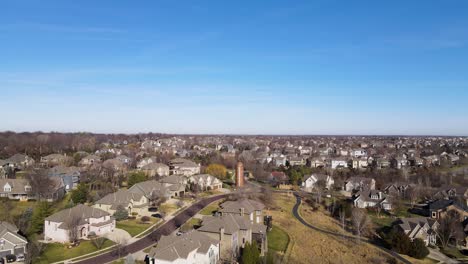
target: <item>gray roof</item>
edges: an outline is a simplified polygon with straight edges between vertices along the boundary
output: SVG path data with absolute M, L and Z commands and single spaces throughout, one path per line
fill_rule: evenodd
M 241 199 L 243 200 L 233 201 L 227 201 L 221 204 L 220 207 L 221 207 L 220 212 L 225 213 L 233 213 L 237 214 L 241 212 L 241 208 L 245 209 L 244 210 L 244 213 L 249 214 L 255 211 L 260 211 L 264 209 L 265 205 L 262 203 L 254 200 L 248 199 Z
M 23 154 L 16 154 L 7 159 L 8 162 L 13 163 L 20 163 L 24 162 L 28 160 L 32 160 L 33 159 L 28 156 Z
M 162 236 L 157 245 L 157 246 L 150 251 L 149 256 L 153 258 L 163 260 L 170 261 L 174 261 L 178 259 L 187 259 L 188 255 L 195 250 L 199 253 L 206 254 L 212 245 L 219 245 L 219 241 L 209 237 L 200 232 L 194 230 L 179 236 Z
M 27 243 L 27 240 L 23 237 L 21 235 L 17 234 L 18 230 L 18 228 L 13 224 L 6 222 L 4 222 L 0 221 L 0 238 L 6 240 L 15 245 Z
M 100 218 L 105 216 L 109 216 L 111 215 L 107 212 L 103 210 L 87 206 L 88 205 L 79 204 L 75 206 L 58 212 L 50 216 L 45 219 L 47 221 L 58 222 L 58 223 L 62 222 L 66 222 L 66 220 L 72 218 L 70 217 L 74 216 L 81 218 L 84 222 L 85 219 L 94 218 Z
M 161 183 L 155 180 L 148 180 L 150 181 L 141 182 L 134 185 L 132 187 L 128 189 L 129 192 L 143 195 L 150 198 L 153 192 L 158 196 L 161 197 L 169 197 L 170 195 L 169 186 L 170 185 Z
M 107 195 L 101 199 L 96 202 L 96 204 L 100 204 L 111 205 L 111 209 L 115 209 L 120 205 L 127 207 L 132 200 L 135 201 L 140 201 L 143 196 L 143 194 L 142 193 L 130 192 L 129 190 L 121 189 L 116 192 Z
M 155 170 L 160 169 L 160 168 L 169 170 L 169 166 L 166 165 L 161 163 L 157 163 L 153 162 L 154 163 L 150 163 L 146 165 L 141 168 L 143 170 Z
M 205 216 L 202 222 L 202 226 L 197 230 L 202 232 L 219 233 L 221 228 L 224 228 L 224 233 L 229 234 L 233 234 L 241 230 L 247 230 L 252 228 L 252 224 L 246 218 L 239 215 L 227 214 L 228 215 L 216 216 Z
M 27 193 L 25 189 L 26 185 L 30 187 L 29 182 L 25 179 L 0 179 L 0 193 L 4 192 L 4 191 L 3 187 L 8 183 L 12 188 L 11 192 L 9 193 L 19 194 L 23 194 Z

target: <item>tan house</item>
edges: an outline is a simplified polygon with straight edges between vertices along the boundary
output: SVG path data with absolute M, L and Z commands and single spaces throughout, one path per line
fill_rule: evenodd
M 120 206 L 126 209 L 130 216 L 132 213 L 136 213 L 139 215 L 147 215 L 148 213 L 149 200 L 144 194 L 132 192 L 128 190 L 122 189 L 114 193 L 108 194 L 103 198 L 97 201 L 93 207 L 103 210 L 107 212 L 112 215 L 116 212 L 117 208 Z
M 144 172 L 147 176 L 152 177 L 159 176 L 163 177 L 165 176 L 169 176 L 170 173 L 169 166 L 166 165 L 161 163 L 150 163 L 146 165 L 145 165 L 140 168 L 140 170 Z
M 222 182 L 217 178 L 211 175 L 207 174 L 197 174 L 199 175 L 194 175 L 189 177 L 188 179 L 188 183 L 193 184 L 194 184 L 199 187 L 202 191 L 212 190 L 221 189 L 222 187 Z

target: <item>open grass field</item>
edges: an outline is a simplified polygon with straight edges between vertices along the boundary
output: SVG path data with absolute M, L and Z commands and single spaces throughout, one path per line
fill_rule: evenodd
M 132 219 L 124 220 L 116 222 L 116 227 L 120 229 L 122 229 L 126 231 L 133 237 L 139 234 L 147 229 L 152 225 L 158 221 L 159 220 L 152 217 L 151 216 L 151 221 L 143 224 L 139 218 L 135 219 Z
M 378 249 L 363 243 L 356 244 L 356 243 L 327 235 L 312 230 L 301 224 L 298 220 L 294 218 L 291 212 L 295 202 L 294 196 L 280 195 L 275 196 L 275 209 L 267 211 L 268 214 L 273 216 L 273 224 L 278 226 L 283 230 L 287 232 L 290 238 L 290 244 L 285 255 L 284 263 L 381 263 L 385 263 L 387 259 L 386 255 Z M 312 223 L 325 229 L 335 231 L 340 230 L 339 224 L 333 219 L 329 217 L 322 212 L 310 212 L 310 208 L 304 204 L 303 218 Z
M 52 263 L 64 260 L 81 256 L 86 254 L 91 253 L 97 250 L 95 246 L 93 245 L 91 241 L 81 241 L 80 245 L 76 247 L 69 249 L 65 244 L 55 243 L 47 244 L 45 249 L 43 253 L 39 258 L 35 260 L 35 263 L 42 264 Z M 106 240 L 104 244 L 103 249 L 114 245 L 114 242 L 110 241 L 111 240 Z

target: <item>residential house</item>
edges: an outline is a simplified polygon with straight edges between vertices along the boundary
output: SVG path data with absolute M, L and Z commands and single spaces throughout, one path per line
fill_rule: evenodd
M 274 164 L 276 167 L 285 166 L 286 166 L 286 161 L 287 161 L 286 157 L 282 156 L 278 156 L 273 159 L 274 160 Z
M 152 163 L 156 163 L 157 161 L 157 157 L 153 157 L 155 156 L 151 157 L 147 157 L 142 159 L 138 161 L 136 166 L 138 167 L 136 168 L 140 170 L 143 167 L 147 165 Z
M 136 194 L 140 194 L 146 197 L 150 202 L 154 202 L 154 200 L 161 199 L 168 199 L 175 196 L 175 193 L 168 188 L 173 185 L 172 184 L 162 183 L 158 181 L 154 180 L 148 180 L 150 181 L 141 182 L 134 185 L 128 189 L 128 191 Z
M 307 192 L 312 192 L 316 184 L 319 180 L 323 181 L 325 185 L 325 188 L 329 190 L 331 189 L 334 183 L 334 181 L 332 177 L 328 175 L 320 174 L 313 174 L 308 177 L 307 177 L 305 181 L 302 182 L 302 189 Z
M 193 175 L 188 178 L 188 183 L 193 184 L 199 188 L 203 191 L 221 189 L 222 187 L 222 182 L 217 178 L 209 174 L 199 174 L 197 175 Z
M 186 176 L 180 175 L 172 175 L 161 178 L 159 181 L 167 185 L 172 194 L 172 197 L 179 197 L 184 195 L 187 188 L 188 183 L 188 179 Z
M 60 165 L 49 169 L 47 173 L 49 177 L 62 179 L 63 183 L 64 183 L 65 191 L 68 192 L 76 188 L 79 185 L 81 173 L 79 168 L 77 167 L 68 167 Z
M 139 169 L 144 172 L 147 176 L 151 177 L 160 176 L 160 177 L 169 176 L 170 172 L 169 166 L 166 165 L 161 163 L 150 163 L 140 168 L 142 169 Z
M 253 224 L 244 217 L 240 215 L 226 214 L 227 215 L 205 216 L 202 221 L 202 226 L 197 231 L 201 232 L 212 238 L 220 241 L 220 255 L 222 259 L 225 259 L 233 257 L 235 258 L 239 256 L 242 248 L 244 248 L 247 243 L 251 243 L 254 238 L 260 246 L 261 255 L 264 255 L 267 250 L 266 227 L 262 230 L 256 229 L 257 235 L 260 234 L 262 235 L 254 237 Z
M 26 179 L 0 179 L 0 197 L 7 197 L 12 200 L 18 200 L 25 201 L 30 200 L 35 198 L 34 194 L 32 193 L 32 189 L 29 183 Z
M 331 160 L 331 168 L 334 169 L 347 168 L 348 166 L 348 160 L 344 158 L 335 158 Z
M 197 174 L 200 174 L 200 164 L 197 164 L 193 161 L 181 158 L 178 158 L 171 160 L 169 164 L 170 170 L 170 174 L 175 175 L 182 175 L 189 176 Z
M 0 221 L 0 259 L 8 255 L 23 256 L 26 252 L 27 243 L 28 243 L 26 238 L 18 234 L 19 230 L 15 225 L 7 222 Z
M 367 151 L 364 149 L 354 149 L 356 150 L 352 150 L 351 155 L 356 158 L 365 157 L 367 156 Z
M 105 168 L 114 170 L 118 172 L 122 172 L 126 170 L 127 169 L 127 165 L 120 159 L 115 158 L 113 159 L 109 159 L 104 161 L 103 163 L 103 167 Z
M 130 165 L 132 161 L 132 159 L 125 155 L 117 155 L 115 159 L 119 160 L 125 164 L 126 166 L 130 166 Z
M 448 153 L 447 158 L 449 162 L 450 160 L 451 164 L 455 165 L 459 163 L 460 159 L 460 157 L 454 154 L 449 154 Z
M 292 166 L 304 166 L 306 164 L 306 160 L 304 158 L 300 157 L 291 157 L 289 158 L 288 159 L 289 165 Z
M 33 166 L 35 162 L 32 158 L 26 155 L 22 154 L 15 154 L 6 160 L 7 163 L 16 170 L 23 170 L 26 168 Z
M 326 164 L 322 159 L 314 159 L 310 161 L 310 167 L 315 168 L 323 168 L 327 165 Z
M 116 192 L 107 195 L 101 199 L 95 202 L 94 208 L 97 208 L 105 211 L 112 215 L 116 212 L 117 208 L 120 206 L 128 211 L 129 215 L 133 213 L 137 213 L 139 215 L 148 215 L 149 198 L 141 193 L 134 192 L 125 189 L 121 189 Z
M 220 238 L 212 238 L 205 233 L 194 230 L 179 236 L 174 235 L 168 236 L 162 236 L 155 247 L 151 249 L 148 255 L 148 264 L 167 264 L 186 263 L 209 264 L 215 264 L 219 262 L 220 256 Z
M 384 210 L 390 210 L 392 209 L 392 205 L 388 198 L 388 196 L 381 191 L 377 190 L 364 190 L 355 194 L 353 198 L 353 203 L 355 207 L 360 208 L 367 208 L 378 207 Z
M 437 239 L 437 235 L 436 231 L 439 225 L 437 221 L 433 219 L 424 217 L 416 217 L 414 218 L 405 218 L 399 219 L 396 223 L 395 227 L 399 230 L 403 232 L 409 237 L 411 241 L 418 238 L 423 240 L 427 246 L 432 245 L 436 245 Z
M 445 217 L 445 216 L 448 212 L 453 210 L 458 212 L 462 219 L 459 219 L 462 221 L 468 218 L 468 207 L 465 205 L 453 200 L 439 199 L 426 204 L 428 205 L 425 207 L 425 211 L 428 216 L 434 219 L 439 219 Z
M 86 239 L 90 234 L 98 236 L 102 236 L 114 230 L 115 226 L 115 219 L 107 212 L 103 210 L 87 206 L 82 204 L 79 204 L 74 207 L 60 211 L 46 218 L 44 224 L 44 239 L 47 241 L 63 243 L 70 242 L 70 231 L 74 228 L 76 228 L 77 235 L 77 239 Z
M 41 157 L 41 163 L 45 164 L 48 166 L 66 165 L 70 160 L 70 157 L 65 156 L 67 155 L 57 154 L 52 154 L 45 156 Z
M 287 184 L 289 183 L 289 177 L 283 172 L 277 171 L 272 171 L 268 177 L 268 181 L 274 186 L 277 186 Z
M 352 177 L 345 181 L 344 188 L 344 190 L 348 192 L 364 190 L 374 190 L 375 188 L 375 180 L 371 178 L 357 177 Z
M 258 201 L 253 200 L 249 199 L 243 199 L 235 201 L 226 201 L 220 205 L 221 209 L 218 211 L 223 215 L 229 214 L 238 215 L 244 217 L 253 223 L 259 224 L 263 224 L 264 219 L 263 218 L 263 210 L 265 207 L 265 205 Z
M 363 157 L 359 158 L 353 158 L 352 161 L 352 168 L 357 169 L 364 169 L 368 168 L 369 164 L 367 158 Z
M 101 158 L 99 156 L 95 155 L 88 155 L 83 158 L 82 159 L 79 163 L 79 165 L 84 166 L 89 166 L 100 163 L 101 162 Z
M 385 158 L 377 158 L 376 163 L 378 169 L 383 169 L 391 167 L 391 161 Z
M 406 183 L 394 183 L 386 185 L 383 189 L 383 191 L 385 194 L 397 197 L 405 197 L 407 193 L 412 187 L 410 184 Z

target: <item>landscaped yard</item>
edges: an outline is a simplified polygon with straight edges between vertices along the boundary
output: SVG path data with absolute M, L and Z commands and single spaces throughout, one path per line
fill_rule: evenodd
M 284 252 L 286 251 L 289 241 L 289 237 L 287 233 L 283 230 L 277 226 L 273 226 L 272 230 L 268 232 L 268 247 L 269 251 Z
M 161 203 L 159 210 L 163 212 L 167 215 L 168 215 L 176 211 L 177 211 L 178 207 L 176 204 L 168 203 L 167 202 L 162 204 Z
M 196 228 L 197 227 L 199 227 L 201 223 L 201 220 L 196 218 L 191 218 L 191 219 L 182 225 L 180 229 L 182 232 L 186 232 Z
M 149 228 L 150 226 L 158 221 L 159 220 L 152 217 L 151 217 L 149 222 L 145 223 L 141 222 L 141 218 L 124 220 L 116 222 L 116 227 L 120 229 L 122 229 L 126 231 L 133 237 L 139 234 Z
M 468 261 L 468 256 L 461 253 L 459 249 L 450 247 L 448 247 L 444 249 L 441 249 L 441 252 L 448 256 L 448 257 L 457 259 L 459 260 Z
M 219 209 L 219 204 L 220 204 L 224 201 L 215 201 L 207 206 L 199 212 L 199 214 L 206 215 L 211 215 L 216 211 Z
M 42 255 L 37 259 L 36 259 L 34 263 L 44 264 L 57 262 L 68 259 L 77 257 L 97 251 L 96 247 L 92 243 L 91 241 L 81 241 L 79 246 L 68 249 L 66 244 L 55 243 L 47 244 L 45 249 Z M 103 249 L 111 246 L 115 243 L 109 240 L 106 240 L 103 247 Z

